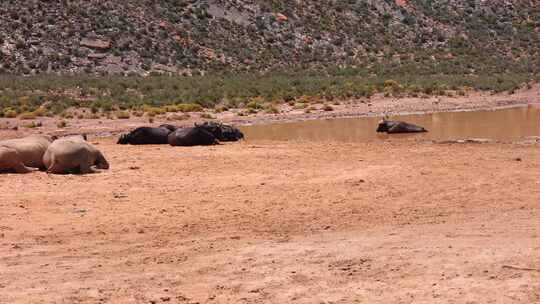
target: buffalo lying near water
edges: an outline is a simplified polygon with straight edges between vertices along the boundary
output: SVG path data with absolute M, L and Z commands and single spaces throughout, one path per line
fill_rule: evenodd
M 220 123 L 214 122 L 205 122 L 201 124 L 195 124 L 195 126 L 200 127 L 213 134 L 218 140 L 223 142 L 230 141 L 237 141 L 244 138 L 244 134 L 236 127 Z
M 204 128 L 197 125 L 193 127 L 182 128 L 170 133 L 168 137 L 168 143 L 172 146 L 194 146 L 203 145 L 203 146 L 219 144 L 218 140 L 212 133 L 208 131 Z
M 406 133 L 411 133 L 428 132 L 425 128 L 416 125 L 401 121 L 394 121 L 388 120 L 384 118 L 378 125 L 377 132 L 385 132 L 389 134 Z
M 167 124 L 163 124 L 157 127 L 160 128 L 164 128 L 170 130 L 172 132 L 178 129 L 178 127 L 173 125 Z
M 176 129 L 176 127 L 171 125 L 162 125 L 156 128 L 154 127 L 140 127 L 126 134 L 122 134 L 119 138 L 117 144 L 145 145 L 150 144 L 168 144 L 168 135 Z
M 194 134 L 200 134 L 195 137 L 204 135 L 206 138 L 206 134 L 200 132 L 200 129 L 214 136 L 212 142 L 216 140 L 225 142 L 228 141 L 237 141 L 244 138 L 244 134 L 236 127 L 216 122 L 205 122 L 201 124 L 195 124 L 194 127 L 178 127 L 173 125 L 165 124 L 161 125 L 157 128 L 153 127 L 140 127 L 126 134 L 120 135 L 117 144 L 145 145 L 148 144 L 165 144 L 169 143 L 169 135 L 177 131 L 181 134 L 189 134 L 190 138 Z M 188 131 L 182 132 L 178 131 L 184 129 Z M 198 129 L 196 131 L 190 130 L 196 128 Z M 187 135 L 181 135 L 181 137 L 185 137 Z

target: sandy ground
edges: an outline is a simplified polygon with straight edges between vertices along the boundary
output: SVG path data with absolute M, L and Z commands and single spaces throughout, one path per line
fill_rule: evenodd
M 540 139 L 519 143 L 443 144 L 402 139 L 360 143 L 330 143 L 249 141 L 212 147 L 176 148 L 165 146 L 117 146 L 112 137 L 91 139 L 105 154 L 113 167 L 104 174 L 55 176 L 39 172 L 26 175 L 0 174 L 0 303 L 540 303 Z M 219 120 L 240 125 L 339 117 L 350 117 L 404 113 L 482 109 L 521 105 L 537 106 L 540 99 L 540 85 L 511 94 L 474 93 L 460 98 L 447 97 L 390 99 L 377 96 L 368 101 L 356 100 L 343 102 L 328 113 L 321 110 L 308 114 L 282 106 L 282 114 L 239 116 L 233 111 L 215 114 Z M 66 129 L 56 129 L 57 119 L 40 119 L 45 126 L 33 129 L 21 127 L 29 122 L 0 118 L 0 139 L 17 137 L 32 133 L 84 133 L 108 135 L 148 124 L 146 117 L 126 120 L 69 120 Z M 202 119 L 194 113 L 190 120 L 172 123 L 189 124 Z M 168 121 L 165 116 L 155 118 L 154 126 Z M 9 128 L 19 125 L 17 132 Z
M 111 139 L 98 139 L 97 143 L 112 164 L 112 169 L 104 173 L 84 176 L 55 176 L 39 172 L 26 175 L 0 174 L 0 303 L 540 303 L 540 144 L 439 144 L 406 140 L 358 143 L 246 142 L 209 147 L 177 148 L 166 146 L 116 146 Z

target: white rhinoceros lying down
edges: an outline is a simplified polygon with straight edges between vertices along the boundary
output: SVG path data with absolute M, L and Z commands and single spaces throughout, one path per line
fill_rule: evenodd
M 94 167 L 98 169 L 109 169 L 109 165 L 102 153 L 86 141 L 83 136 L 68 136 L 54 141 L 48 148 L 43 157 L 43 162 L 47 169 L 47 172 L 57 174 L 78 173 L 83 174 L 100 172 L 99 170 L 95 170 Z
M 42 160 L 45 153 L 49 146 L 49 145 L 57 138 L 45 135 L 32 135 L 27 137 L 0 141 L 0 171 L 14 171 L 18 173 L 28 173 L 36 170 L 36 168 L 46 170 Z

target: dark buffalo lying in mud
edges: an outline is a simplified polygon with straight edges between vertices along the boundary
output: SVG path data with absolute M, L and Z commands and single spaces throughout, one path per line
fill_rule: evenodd
M 244 134 L 236 127 L 220 123 L 214 122 L 205 122 L 201 124 L 195 124 L 195 126 L 200 127 L 213 134 L 219 141 L 223 142 L 232 141 L 236 141 L 240 140 L 244 138 Z
M 178 129 L 178 127 L 173 125 L 167 124 L 163 124 L 158 127 L 159 128 L 164 128 L 170 130 L 172 132 Z
M 156 128 L 154 127 L 140 127 L 126 134 L 122 134 L 119 138 L 117 144 L 145 145 L 150 144 L 168 144 L 168 135 L 177 129 L 175 126 L 169 125 L 162 125 Z
M 195 125 L 194 127 L 180 128 L 173 132 L 168 135 L 168 143 L 172 146 L 196 146 L 201 145 L 205 146 L 219 144 L 219 142 L 215 136 L 204 128 L 200 126 Z
M 378 124 L 377 132 L 385 132 L 389 134 L 406 133 L 413 133 L 428 132 L 425 128 L 416 125 L 401 121 L 393 121 L 384 119 Z
M 169 135 L 173 133 L 177 132 L 178 138 L 187 138 L 184 140 L 174 141 L 182 144 L 172 144 L 175 145 L 189 146 L 196 145 L 205 145 L 212 144 L 216 141 L 237 141 L 244 138 L 243 133 L 238 129 L 232 126 L 214 122 L 205 122 L 201 124 L 195 124 L 194 127 L 179 127 L 167 124 L 160 125 L 159 127 L 140 127 L 126 134 L 122 134 L 119 138 L 117 144 L 143 145 L 148 144 L 165 144 L 170 143 Z M 208 134 L 212 135 L 212 139 L 206 139 Z M 196 138 L 201 138 L 201 143 L 195 143 L 199 140 Z

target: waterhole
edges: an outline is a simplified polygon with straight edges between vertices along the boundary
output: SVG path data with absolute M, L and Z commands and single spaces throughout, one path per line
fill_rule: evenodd
M 248 126 L 241 128 L 248 140 L 275 140 L 286 141 L 291 140 L 355 142 L 393 138 L 412 138 L 442 140 L 450 140 L 470 138 L 484 138 L 496 140 L 510 140 L 530 136 L 540 136 L 540 107 L 530 106 L 486 111 L 452 112 L 391 116 L 390 119 L 404 121 L 420 125 L 430 131 L 426 133 L 389 135 L 375 132 L 381 117 L 368 117 L 313 120 L 297 122 Z

